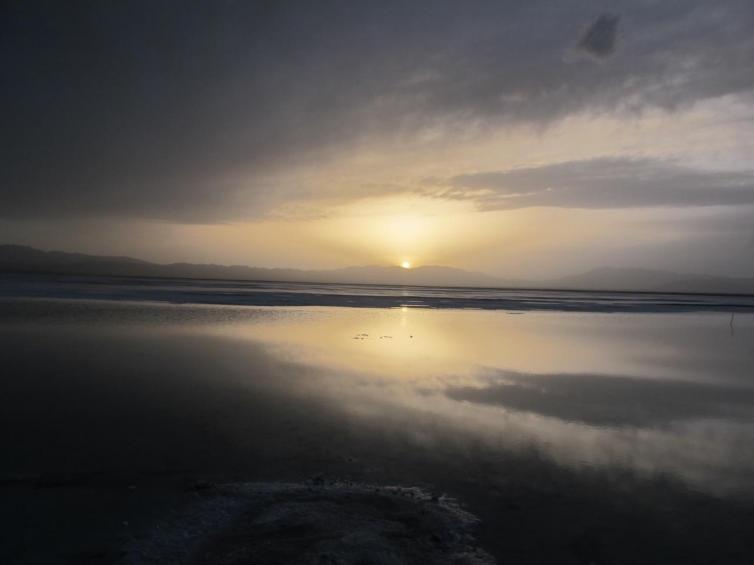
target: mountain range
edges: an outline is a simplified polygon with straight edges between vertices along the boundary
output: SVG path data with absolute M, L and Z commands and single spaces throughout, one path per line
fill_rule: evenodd
M 310 270 L 183 263 L 160 264 L 128 257 L 91 255 L 58 251 L 45 251 L 21 245 L 0 245 L 0 273 L 33 273 L 76 275 L 159 277 L 178 278 L 292 282 L 440 286 L 621 291 L 709 293 L 736 294 L 754 294 L 754 278 L 739 278 L 694 274 L 684 274 L 658 270 L 604 267 L 567 277 L 542 280 L 502 279 L 478 272 L 443 266 L 424 266 L 407 269 L 395 266 L 361 266 L 327 270 Z

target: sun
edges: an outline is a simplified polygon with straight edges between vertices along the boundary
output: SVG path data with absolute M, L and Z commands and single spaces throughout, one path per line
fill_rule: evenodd
M 405 269 L 410 269 L 412 265 L 410 261 L 406 260 L 405 260 L 401 262 L 401 267 Z

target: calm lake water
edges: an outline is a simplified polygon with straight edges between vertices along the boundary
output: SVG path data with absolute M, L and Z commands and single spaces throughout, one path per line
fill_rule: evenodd
M 111 548 L 181 502 L 178 484 L 185 479 L 302 481 L 315 476 L 374 483 L 409 485 L 452 496 L 482 520 L 477 539 L 502 563 L 748 563 L 754 552 L 754 315 L 739 311 L 732 320 L 727 311 L 604 312 L 543 310 L 236 306 L 113 301 L 7 298 L 0 300 L 0 335 L 3 375 L 0 380 L 2 528 L 11 535 L 2 545 L 1 562 L 74 562 L 94 546 L 106 548 L 93 556 L 116 561 Z

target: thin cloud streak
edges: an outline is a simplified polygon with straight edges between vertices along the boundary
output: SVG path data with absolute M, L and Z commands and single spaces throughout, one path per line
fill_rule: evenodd
M 450 189 L 437 194 L 463 198 L 465 191 L 471 191 L 471 197 L 484 209 L 511 209 L 542 206 L 591 209 L 649 207 L 731 206 L 754 203 L 754 171 L 704 171 L 681 166 L 672 162 L 648 159 L 612 158 L 599 158 L 503 171 L 483 172 L 459 175 L 444 181 L 431 181 L 447 185 Z

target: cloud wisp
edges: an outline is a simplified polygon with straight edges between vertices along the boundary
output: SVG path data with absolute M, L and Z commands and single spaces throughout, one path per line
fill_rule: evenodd
M 430 181 L 439 185 L 437 194 L 458 198 L 471 197 L 484 209 L 513 209 L 539 206 L 598 209 L 648 207 L 732 206 L 754 203 L 754 171 L 707 171 L 684 167 L 672 162 L 649 159 L 611 158 L 598 158 L 502 171 L 484 172 L 459 175 L 443 181 Z

